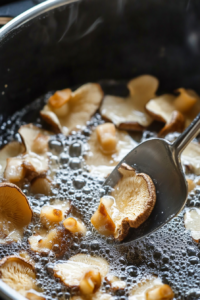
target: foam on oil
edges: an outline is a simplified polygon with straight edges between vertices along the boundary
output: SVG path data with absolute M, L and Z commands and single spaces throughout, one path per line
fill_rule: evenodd
M 116 299 L 127 299 L 131 286 L 147 275 L 151 274 L 158 275 L 163 281 L 171 286 L 177 299 L 199 299 L 200 293 L 199 283 L 200 279 L 200 245 L 194 242 L 184 228 L 183 211 L 175 218 L 155 233 L 140 241 L 134 242 L 130 246 L 113 247 L 112 240 L 108 238 L 106 242 L 91 225 L 90 218 L 98 206 L 100 196 L 104 194 L 102 185 L 105 179 L 94 177 L 90 174 L 84 161 L 85 151 L 84 146 L 90 136 L 92 128 L 104 122 L 98 112 L 87 124 L 82 132 L 72 132 L 71 136 L 56 135 L 51 139 L 49 146 L 53 153 L 50 161 L 52 169 L 55 175 L 52 185 L 52 195 L 48 197 L 43 195 L 30 195 L 28 182 L 24 183 L 23 191 L 27 196 L 34 213 L 34 220 L 28 227 L 21 242 L 4 245 L 0 245 L 0 258 L 18 253 L 23 250 L 28 251 L 31 257 L 35 262 L 38 286 L 42 288 L 46 299 L 69 299 L 76 291 L 70 290 L 53 276 L 53 266 L 58 261 L 66 260 L 78 253 L 97 255 L 106 259 L 110 265 L 110 270 L 127 283 L 125 290 L 116 292 Z M 76 236 L 68 239 L 68 246 L 65 252 L 61 257 L 57 257 L 58 248 L 55 244 L 52 252 L 41 255 L 29 250 L 28 238 L 40 228 L 38 224 L 40 210 L 43 205 L 51 204 L 53 200 L 70 200 L 77 214 L 87 226 L 88 231 L 86 236 L 80 238 Z M 17 131 L 21 125 L 32 122 L 38 126 L 44 125 L 39 117 L 39 111 L 49 97 L 49 93 L 5 121 L 1 126 L 0 142 L 2 146 L 13 139 L 20 139 Z M 196 188 L 188 197 L 187 207 L 200 207 L 200 189 Z M 142 136 L 137 135 L 137 140 L 145 140 L 156 133 L 145 131 Z M 109 286 L 104 282 L 103 289 L 112 294 Z

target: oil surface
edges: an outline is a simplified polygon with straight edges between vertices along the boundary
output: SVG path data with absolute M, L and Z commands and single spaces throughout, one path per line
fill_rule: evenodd
M 104 282 L 103 289 L 109 293 L 114 295 L 116 299 L 127 299 L 129 291 L 134 284 L 147 275 L 152 274 L 159 276 L 164 283 L 168 283 L 174 291 L 176 299 L 200 299 L 200 245 L 193 241 L 189 233 L 185 230 L 183 217 L 185 209 L 175 218 L 155 233 L 144 239 L 127 246 L 114 247 L 111 240 L 106 242 L 91 225 L 90 218 L 98 206 L 100 196 L 103 192 L 102 186 L 104 179 L 95 177 L 90 174 L 84 161 L 85 151 L 85 145 L 93 128 L 104 122 L 99 113 L 96 113 L 81 132 L 73 132 L 67 137 L 60 135 L 54 135 L 49 143 L 52 152 L 51 163 L 52 167 L 57 169 L 52 186 L 52 195 L 48 197 L 43 195 L 30 195 L 28 182 L 24 184 L 23 191 L 27 196 L 34 213 L 34 220 L 28 227 L 21 242 L 4 245 L 0 245 L 0 258 L 18 253 L 23 250 L 27 250 L 35 262 L 38 286 L 42 288 L 46 299 L 69 299 L 73 292 L 68 290 L 60 281 L 53 276 L 53 266 L 58 260 L 56 256 L 56 245 L 51 253 L 42 256 L 29 249 L 28 239 L 38 228 L 39 213 L 42 206 L 56 199 L 63 201 L 70 200 L 77 213 L 86 225 L 88 230 L 86 236 L 69 238 L 68 249 L 59 259 L 60 261 L 69 259 L 73 255 L 80 253 L 95 255 L 105 258 L 109 263 L 111 271 L 127 283 L 125 291 L 119 291 L 114 294 L 109 290 L 109 286 Z M 14 139 L 20 139 L 18 132 L 19 126 L 29 123 L 33 123 L 37 126 L 44 126 L 39 116 L 39 111 L 52 93 L 49 93 L 15 114 L 1 125 L 0 145 L 2 146 Z M 103 82 L 102 86 L 105 92 L 109 91 L 110 94 L 122 95 L 126 93 L 125 85 Z M 186 207 L 200 207 L 200 186 L 189 194 Z M 145 131 L 143 135 L 137 134 L 133 137 L 139 141 L 144 140 L 156 135 L 153 126 L 151 131 Z

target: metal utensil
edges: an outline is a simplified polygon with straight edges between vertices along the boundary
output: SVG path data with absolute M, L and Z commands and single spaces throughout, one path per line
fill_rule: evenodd
M 120 173 L 118 171 L 119 166 L 123 163 L 125 163 L 135 168 L 138 172 L 142 172 L 148 174 L 154 182 L 155 186 L 156 186 L 157 196 L 156 204 L 149 218 L 137 229 L 130 229 L 129 235 L 127 237 L 122 243 L 128 243 L 132 241 L 140 239 L 159 229 L 161 227 L 168 222 L 180 212 L 184 206 L 187 199 L 187 186 L 180 159 L 181 154 L 184 149 L 198 133 L 200 129 L 200 113 L 185 131 L 178 137 L 174 143 L 170 143 L 164 139 L 156 138 L 150 139 L 144 142 L 139 145 L 126 155 L 109 176 L 105 182 L 104 187 L 108 186 L 113 187 L 115 186 L 121 177 Z

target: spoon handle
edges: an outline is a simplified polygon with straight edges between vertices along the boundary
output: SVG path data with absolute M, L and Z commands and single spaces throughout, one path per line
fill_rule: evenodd
M 176 140 L 172 145 L 172 149 L 176 152 L 176 156 L 177 154 L 179 157 L 182 152 L 191 141 L 193 139 L 194 139 L 199 132 L 200 130 L 200 114 L 197 115 L 197 116 L 192 122 L 185 130 Z

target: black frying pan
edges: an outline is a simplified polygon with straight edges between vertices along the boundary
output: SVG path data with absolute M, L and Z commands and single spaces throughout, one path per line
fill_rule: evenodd
M 0 108 L 1 120 L 48 91 L 93 81 L 99 81 L 103 79 L 129 79 L 140 74 L 147 73 L 157 76 L 160 80 L 160 90 L 169 92 L 178 87 L 193 88 L 200 94 L 200 2 L 196 0 L 108 0 L 67 0 L 51 0 L 37 6 L 19 16 L 11 21 L 0 30 Z M 4 288 L 0 282 L 0 293 L 4 299 L 20 299 L 21 297 Z

